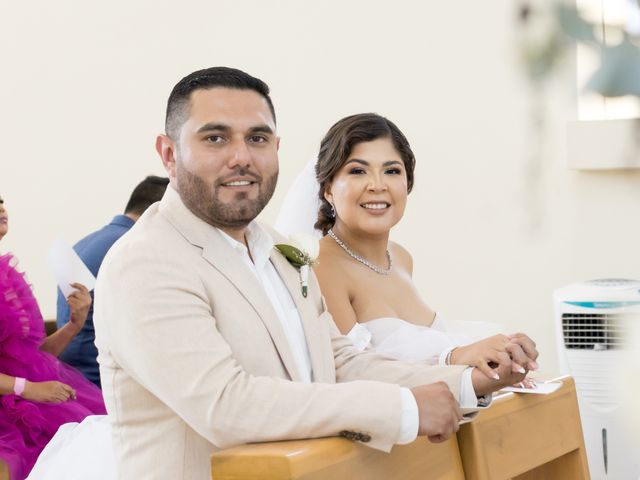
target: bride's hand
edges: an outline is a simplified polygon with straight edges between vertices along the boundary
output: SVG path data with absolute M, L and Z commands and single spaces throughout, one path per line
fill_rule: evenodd
M 538 357 L 539 353 L 536 348 L 535 342 L 525 334 L 521 333 L 517 333 L 508 336 L 510 343 L 510 347 L 508 347 L 511 358 L 518 362 L 529 370 L 533 370 L 534 371 L 538 369 L 538 365 L 536 361 Z
M 525 377 L 522 381 L 514 384 L 513 387 L 529 389 L 533 389 L 537 387 L 537 384 L 535 380 L 531 378 L 527 377 Z
M 450 363 L 460 365 L 469 365 L 477 368 L 488 377 L 493 379 L 498 380 L 499 376 L 495 368 L 497 365 L 506 364 L 510 364 L 513 372 L 524 373 L 524 368 L 516 361 L 522 357 L 522 349 L 518 344 L 513 342 L 507 335 L 495 335 L 469 345 L 458 347 L 451 353 Z

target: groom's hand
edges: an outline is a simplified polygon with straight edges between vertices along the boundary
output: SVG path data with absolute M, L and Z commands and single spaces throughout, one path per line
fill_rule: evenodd
M 459 429 L 458 423 L 462 418 L 462 414 L 456 399 L 445 382 L 438 382 L 432 384 L 415 387 L 411 389 L 416 401 L 419 411 L 419 435 L 427 435 L 431 442 L 438 443 L 445 441 Z

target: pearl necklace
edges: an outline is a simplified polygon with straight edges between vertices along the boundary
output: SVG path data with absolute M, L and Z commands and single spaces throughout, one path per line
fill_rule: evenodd
M 375 272 L 382 275 L 387 275 L 391 272 L 392 268 L 392 260 L 390 254 L 388 250 L 386 250 L 386 254 L 389 266 L 387 269 L 382 268 L 370 262 L 364 258 L 350 250 L 348 246 L 338 237 L 335 234 L 330 228 L 327 233 L 347 254 L 357 261 L 361 263 Z

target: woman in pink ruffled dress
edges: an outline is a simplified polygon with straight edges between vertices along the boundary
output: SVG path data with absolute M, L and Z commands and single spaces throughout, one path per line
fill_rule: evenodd
M 9 467 L 11 480 L 21 480 L 27 476 L 41 451 L 62 424 L 70 422 L 80 422 L 88 415 L 106 413 L 100 390 L 77 371 L 56 358 L 84 325 L 91 299 L 84 285 L 72 284 L 76 291 L 67 298 L 72 314 L 70 322 L 51 336 L 45 337 L 43 318 L 30 286 L 22 274 L 15 267 L 16 262 L 10 254 L 0 255 L 0 457 Z M 0 197 L 0 241 L 8 231 L 8 214 Z

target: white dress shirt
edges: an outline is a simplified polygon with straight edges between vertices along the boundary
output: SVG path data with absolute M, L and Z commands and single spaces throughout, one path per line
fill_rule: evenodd
M 274 245 L 273 237 L 255 222 L 251 222 L 246 230 L 245 237 L 248 247 L 234 239 L 222 230 L 218 230 L 234 249 L 243 263 L 255 274 L 271 303 L 282 325 L 295 359 L 297 368 L 305 382 L 309 383 L 313 381 L 313 375 L 308 347 L 299 313 L 287 288 L 269 259 Z M 415 398 L 408 388 L 401 388 L 402 413 L 400 434 L 396 444 L 405 444 L 414 441 L 417 436 L 419 427 L 419 414 Z M 478 403 L 471 380 L 471 367 L 463 372 L 460 396 L 460 406 L 465 407 L 476 407 Z
M 281 322 L 289 344 L 293 352 L 297 368 L 306 384 L 312 382 L 313 376 L 309 351 L 298 310 L 287 288 L 269 258 L 275 245 L 271 235 L 253 221 L 247 228 L 245 236 L 249 249 L 244 244 L 237 241 L 221 230 L 219 230 L 225 238 L 239 255 L 241 259 L 254 274 L 263 288 Z

